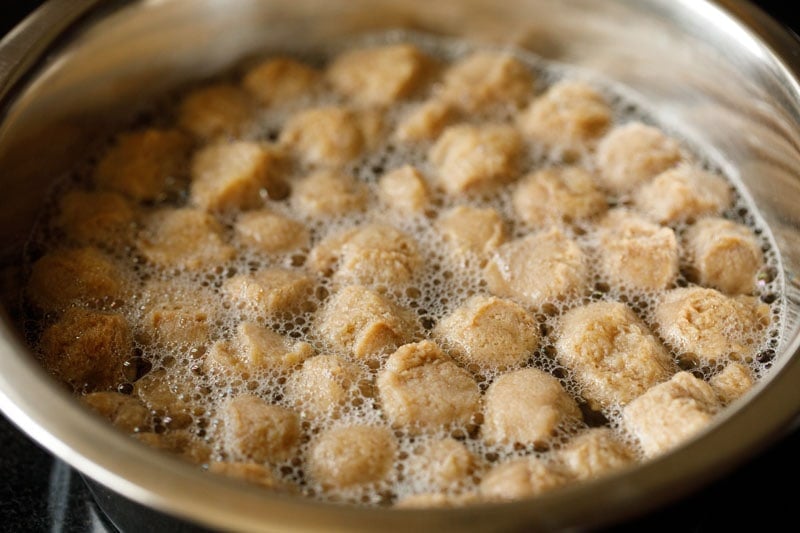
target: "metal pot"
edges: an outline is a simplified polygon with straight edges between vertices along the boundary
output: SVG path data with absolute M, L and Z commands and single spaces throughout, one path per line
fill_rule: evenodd
M 139 505 L 212 528 L 247 530 L 467 530 L 546 529 L 593 525 L 641 513 L 689 491 L 732 468 L 779 435 L 800 412 L 800 294 L 795 273 L 800 270 L 800 122 L 800 44 L 752 6 L 740 0 L 705 1 L 643 0 L 509 0 L 501 3 L 488 0 L 404 0 L 291 0 L 183 0 L 143 1 L 51 0 L 0 43 L 0 182 L 4 191 L 0 213 L 0 265 L 13 290 L 24 242 L 44 199 L 43 191 L 79 157 L 89 142 L 121 122 L 127 110 L 181 83 L 204 77 L 251 53 L 319 47 L 339 36 L 402 26 L 430 32 L 523 46 L 547 58 L 598 71 L 623 83 L 649 103 L 665 124 L 674 124 L 694 142 L 707 147 L 747 189 L 772 232 L 781 254 L 787 310 L 772 371 L 747 397 L 720 416 L 712 427 L 673 453 L 617 475 L 516 503 L 480 505 L 456 510 L 383 510 L 330 505 L 269 493 L 207 474 L 139 445 L 84 410 L 41 369 L 27 349 L 14 322 L 16 304 L 6 289 L 0 332 L 0 406 L 5 414 L 39 443 L 93 480 L 101 501 L 120 495 Z M 130 526 L 142 517 L 117 505 L 118 519 Z

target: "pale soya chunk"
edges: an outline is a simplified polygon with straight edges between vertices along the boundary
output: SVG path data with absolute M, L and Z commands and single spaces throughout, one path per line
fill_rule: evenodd
M 194 396 L 196 392 L 194 385 L 183 380 L 178 376 L 172 375 L 163 369 L 156 369 L 149 372 L 134 383 L 134 393 L 153 415 L 160 418 L 161 423 L 169 429 L 181 429 L 186 428 L 192 424 L 195 415 L 205 414 L 206 408 L 196 402 Z
M 632 122 L 614 128 L 600 143 L 597 150 L 597 164 L 600 170 L 599 177 L 602 185 L 612 193 L 618 194 L 627 192 L 679 163 L 682 158 L 679 144 L 657 128 L 636 122 Z
M 414 480 L 416 486 L 419 482 L 429 489 L 443 491 L 457 488 L 469 482 L 469 478 L 477 468 L 478 462 L 475 456 L 463 443 L 451 438 L 428 441 L 409 457 L 407 467 L 404 471 L 405 476 Z
M 76 249 L 57 250 L 41 257 L 33 264 L 27 288 L 28 297 L 38 308 L 49 312 L 60 311 L 73 304 L 87 305 L 97 307 L 112 303 L 116 300 L 124 300 L 130 293 L 132 280 L 130 274 L 106 254 L 93 247 L 85 247 Z
M 347 489 L 379 482 L 390 476 L 397 452 L 397 443 L 391 431 L 387 427 L 356 425 L 327 429 L 313 443 L 307 461 L 307 471 L 312 479 L 327 489 Z
M 123 363 L 133 355 L 133 340 L 131 330 L 127 321 L 121 314 L 92 311 L 74 307 L 67 310 L 59 320 L 45 330 L 41 338 L 40 347 L 45 364 L 56 376 L 76 390 L 99 390 L 112 388 L 123 381 Z
M 467 112 L 485 111 L 494 109 L 515 108 L 519 109 L 527 102 L 533 91 L 534 77 L 529 68 L 516 58 L 506 53 L 478 51 L 460 60 L 445 72 L 440 97 Z
M 451 103 L 438 99 L 432 99 L 424 102 L 411 109 L 400 121 L 394 133 L 395 137 L 401 141 L 412 142 L 433 141 L 441 134 L 444 129 L 456 119 L 458 115 Z
M 593 428 L 582 433 L 570 440 L 566 447 L 558 451 L 558 458 L 564 465 L 577 479 L 584 480 L 596 478 L 629 465 L 635 461 L 635 455 L 625 444 L 616 437 L 610 428 Z
M 542 95 L 533 101 L 519 118 L 519 125 L 524 133 L 549 148 L 568 152 L 577 150 L 586 151 L 593 148 L 597 141 L 605 132 L 611 122 L 612 112 L 604 97 L 588 84 L 578 81 L 562 81 L 552 86 Z
M 178 123 L 182 128 L 196 137 L 203 140 L 210 140 L 226 137 L 235 137 L 244 132 L 253 115 L 250 100 L 244 91 L 232 85 L 222 83 L 201 88 L 190 92 L 181 102 L 179 108 Z
M 489 296 L 477 295 L 469 299 L 460 307 L 440 320 L 435 329 L 434 334 L 457 360 L 466 365 L 476 365 L 483 368 L 512 367 L 524 363 L 539 345 L 539 330 L 536 321 L 525 309 L 512 301 Z
M 637 215 L 622 209 L 611 210 L 600 223 L 597 235 L 600 270 L 604 278 L 612 284 L 635 290 L 652 291 L 665 289 L 672 283 L 678 274 L 679 264 L 679 253 L 677 240 L 673 230 L 653 223 Z
M 468 371 L 458 366 L 431 341 L 424 341 L 403 346 L 388 358 L 385 368 L 378 376 L 377 384 L 384 413 L 393 426 L 401 427 L 412 433 L 416 433 L 467 426 L 480 408 L 480 391 L 478 385 Z
M 368 190 L 364 184 L 351 175 L 335 171 L 324 170 L 313 173 L 300 180 L 295 186 L 291 198 L 291 206 L 307 216 L 326 217 L 344 216 L 354 211 L 362 211 L 366 206 L 368 198 Z
M 542 444 L 552 437 L 560 427 L 582 420 L 581 412 L 575 401 L 563 388 L 557 378 L 532 367 L 504 374 L 496 379 L 488 389 L 485 396 L 484 423 L 481 429 L 481 435 L 487 443 L 535 445 Z
M 309 266 L 316 271 L 325 275 L 332 273 L 336 281 L 345 284 L 384 285 L 396 285 L 410 282 L 421 265 L 422 261 L 416 241 L 409 235 L 391 226 L 383 224 L 365 224 L 328 236 L 313 249 L 309 257 Z
M 357 358 L 362 359 L 393 352 L 400 346 L 410 341 L 417 335 L 419 328 L 415 315 L 381 295 L 362 286 L 353 285 L 342 288 L 328 300 L 320 315 L 319 330 L 323 338 L 335 349 L 352 354 Z
M 338 356 L 330 354 L 323 354 L 312 357 L 304 362 L 302 368 L 291 374 L 286 384 L 286 394 L 293 401 L 297 408 L 307 415 L 321 417 L 329 414 L 337 416 L 343 405 L 349 400 L 355 397 L 356 388 L 362 376 L 362 372 L 359 366 Z
M 675 371 L 669 353 L 630 308 L 619 302 L 597 302 L 570 310 L 561 319 L 556 347 L 558 360 L 573 371 L 576 381 L 581 385 L 583 395 L 593 408 L 606 407 L 630 402 L 654 385 L 667 379 Z
M 372 113 L 359 113 L 340 107 L 328 106 L 303 110 L 290 118 L 283 128 L 279 141 L 281 145 L 294 153 L 308 165 L 324 167 L 340 167 L 354 160 L 369 146 L 375 143 L 377 135 L 380 131 L 379 116 Z
M 679 445 L 707 426 L 720 407 L 716 394 L 708 384 L 686 372 L 678 372 L 669 381 L 657 385 L 629 404 L 623 411 L 623 420 L 627 429 L 637 437 L 646 456 L 651 457 L 661 454 Z
M 747 294 L 752 292 L 755 286 L 757 272 L 763 267 L 764 261 L 760 245 L 752 231 L 746 226 L 721 218 L 706 218 L 700 220 L 686 231 L 685 239 L 693 270 L 692 274 L 701 285 L 713 287 L 728 294 Z
M 352 50 L 339 55 L 328 68 L 326 77 L 335 90 L 361 105 L 389 105 L 409 96 L 420 87 L 432 65 L 432 60 L 414 46 L 409 44 L 392 44 Z
M 138 248 L 149 261 L 162 268 L 182 268 L 190 270 L 197 270 L 216 267 L 232 259 L 236 251 L 223 240 L 223 228 L 212 216 L 200 210 L 189 208 L 162 208 L 149 215 L 144 222 L 144 229 L 139 235 Z
M 291 410 L 275 405 L 271 405 L 254 395 L 240 395 L 228 401 L 223 409 L 224 433 L 226 450 L 237 459 L 245 459 L 261 463 L 276 463 L 288 460 L 296 454 L 301 436 L 301 429 L 298 416 Z
M 436 222 L 436 227 L 452 250 L 460 254 L 471 253 L 482 256 L 493 251 L 505 241 L 505 229 L 503 220 L 496 210 L 490 207 L 484 208 L 463 205 L 451 208 L 440 216 Z
M 128 433 L 132 433 L 149 430 L 150 425 L 150 414 L 146 407 L 135 398 L 118 392 L 94 392 L 81 397 L 83 403 L 112 423 L 117 428 Z
M 314 285 L 314 280 L 303 272 L 276 267 L 272 267 L 249 274 L 238 274 L 225 281 L 222 287 L 222 293 L 233 302 L 240 309 L 244 309 L 258 316 L 272 316 L 295 311 L 303 311 L 312 296 Z
M 75 190 L 64 195 L 59 204 L 59 213 L 57 219 L 57 225 L 69 239 L 81 244 L 90 244 L 103 245 L 111 247 L 120 247 L 128 242 L 132 236 L 136 217 L 136 213 L 132 205 L 122 196 L 113 192 L 87 192 Z
M 285 216 L 265 210 L 259 210 L 240 214 L 236 221 L 235 230 L 239 240 L 248 246 L 267 254 L 286 252 L 303 248 L 309 245 L 310 239 L 309 232 L 303 224 Z
M 587 270 L 583 253 L 577 244 L 556 227 L 506 243 L 497 250 L 484 271 L 484 277 L 491 292 L 497 296 L 514 298 L 524 304 L 536 307 L 579 293 L 585 288 L 587 280 Z
M 422 212 L 428 205 L 430 200 L 428 188 L 424 177 L 419 170 L 410 165 L 404 165 L 385 174 L 379 179 L 379 194 L 382 201 L 390 208 L 406 214 L 414 214 Z
M 744 296 L 728 297 L 712 289 L 696 287 L 676 289 L 669 291 L 657 305 L 654 316 L 660 336 L 677 353 L 683 357 L 693 359 L 702 363 L 715 362 L 727 359 L 739 359 L 751 355 L 763 329 L 769 324 L 769 306 L 761 303 L 755 298 Z
M 320 85 L 321 77 L 320 73 L 312 67 L 289 58 L 277 57 L 266 60 L 256 65 L 245 74 L 242 83 L 243 87 L 256 101 L 265 106 L 269 106 L 285 104 L 314 95 Z
M 235 339 L 217 341 L 209 350 L 205 363 L 206 369 L 212 372 L 216 372 L 252 375 L 261 371 L 287 371 L 297 366 L 314 353 L 313 349 L 308 343 L 294 340 L 252 322 L 242 322 L 237 326 Z
M 518 163 L 522 150 L 522 140 L 515 128 L 502 124 L 485 124 L 479 125 L 462 124 L 448 127 L 428 153 L 429 161 L 436 167 L 439 182 L 447 193 L 454 194 L 484 192 L 510 182 L 517 178 Z
M 280 163 L 277 155 L 274 150 L 255 142 L 242 141 L 228 143 L 224 142 L 208 145 L 194 155 L 191 167 L 192 180 L 190 194 L 190 202 L 194 205 L 209 211 L 245 210 L 260 206 L 264 200 L 261 194 L 262 190 L 267 193 L 279 186 L 280 178 L 278 167 Z
M 118 192 L 137 201 L 149 201 L 158 199 L 177 188 L 186 172 L 189 141 L 183 134 L 175 130 L 147 129 L 119 135 L 112 146 L 104 154 L 94 170 L 93 180 L 99 189 Z
M 675 168 L 667 170 L 659 174 L 650 182 L 643 185 L 634 195 L 634 205 L 643 214 L 662 224 L 688 221 L 707 215 L 718 215 L 732 204 L 732 194 L 731 187 L 725 179 L 688 164 L 681 164 Z
M 573 222 L 592 217 L 605 211 L 607 207 L 605 196 L 597 186 L 592 175 L 582 168 L 575 166 L 544 168 L 526 176 L 515 190 L 512 198 L 515 212 L 520 219 L 535 227 L 542 227 L 548 223 Z
M 525 457 L 500 464 L 488 472 L 480 483 L 480 493 L 487 500 L 510 501 L 533 497 L 564 486 L 573 480 L 571 474 L 561 465 L 556 462 L 534 457 Z
M 749 368 L 741 364 L 732 362 L 727 365 L 722 371 L 712 377 L 709 382 L 716 393 L 721 402 L 726 405 L 731 403 L 742 396 L 751 389 L 754 383 L 754 379 L 752 373 Z

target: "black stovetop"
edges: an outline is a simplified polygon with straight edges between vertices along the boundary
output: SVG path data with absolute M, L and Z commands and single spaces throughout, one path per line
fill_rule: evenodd
M 781 529 L 798 530 L 798 505 L 795 500 L 794 488 L 800 476 L 800 428 L 796 430 L 727 476 L 702 490 L 658 511 L 630 522 L 613 526 L 613 531 L 689 531 L 694 532 L 735 531 L 756 526 L 761 531 L 770 528 L 770 524 L 782 524 Z M 0 416 L 0 532 L 98 533 L 117 530 L 107 520 L 95 504 L 81 477 L 64 463 L 54 458 Z M 4 35 L 23 16 L 42 2 L 38 0 L 0 0 L 0 36 Z M 796 30 L 800 27 L 794 14 L 794 2 L 773 2 L 755 1 L 780 20 Z

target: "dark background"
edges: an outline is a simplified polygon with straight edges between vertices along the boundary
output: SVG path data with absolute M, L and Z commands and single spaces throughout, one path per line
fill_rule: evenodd
M 634 521 L 610 528 L 615 531 L 689 531 L 693 532 L 736 531 L 757 527 L 759 531 L 777 529 L 774 524 L 780 524 L 780 530 L 800 531 L 800 505 L 795 498 L 796 486 L 800 478 L 800 430 L 795 430 L 752 460 L 703 490 L 667 507 Z M 18 531 L 80 533 L 97 530 L 101 522 L 91 511 L 88 495 L 79 478 L 54 462 L 50 456 L 20 433 L 0 415 L 0 531 Z M 40 5 L 41 1 L 0 0 L 0 36 L 4 35 L 28 13 Z M 800 34 L 800 17 L 796 12 L 800 6 L 795 1 L 773 2 L 763 0 L 754 2 L 786 26 Z

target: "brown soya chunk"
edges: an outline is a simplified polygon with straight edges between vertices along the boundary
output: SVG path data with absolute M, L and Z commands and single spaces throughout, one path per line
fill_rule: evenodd
M 176 455 L 182 459 L 195 464 L 206 464 L 211 456 L 212 451 L 206 443 L 187 430 L 183 429 L 177 430 L 170 430 L 163 433 L 137 433 L 133 435 L 137 440 L 153 448 Z
M 27 288 L 27 296 L 36 307 L 46 312 L 59 312 L 74 304 L 92 307 L 103 307 L 125 299 L 130 295 L 132 282 L 130 273 L 117 262 L 104 253 L 93 247 L 59 250 L 47 254 L 33 264 Z
M 474 454 L 462 443 L 452 438 L 433 440 L 423 445 L 420 450 L 408 459 L 407 466 L 404 470 L 404 475 L 413 478 L 416 484 L 421 483 L 430 490 L 447 491 L 459 488 L 469 482 L 469 477 L 478 469 L 478 461 Z
M 390 208 L 399 212 L 409 214 L 418 214 L 426 208 L 430 201 L 430 196 L 424 176 L 414 167 L 410 165 L 404 165 L 382 176 L 379 182 L 379 192 L 381 200 Z
M 561 487 L 574 480 L 571 473 L 558 463 L 534 457 L 525 457 L 503 463 L 495 467 L 485 475 L 479 486 L 481 498 L 492 501 L 510 501 L 533 497 Z
M 304 64 L 289 58 L 278 57 L 270 59 L 258 64 L 247 72 L 243 79 L 242 84 L 244 88 L 256 101 L 265 106 L 274 106 L 291 103 L 314 95 L 320 88 L 321 73 Z
M 454 252 L 458 254 L 471 253 L 480 256 L 484 256 L 492 252 L 505 241 L 505 225 L 498 212 L 492 208 L 478 208 L 470 206 L 456 206 L 443 213 L 436 222 L 436 227 L 443 236 L 446 242 Z
M 560 427 L 581 421 L 582 415 L 574 399 L 562 387 L 558 380 L 538 369 L 528 368 L 501 375 L 490 387 L 485 394 L 484 424 L 481 429 L 481 434 L 484 440 L 489 443 L 535 445 L 545 444 Z
M 281 253 L 308 247 L 310 240 L 309 232 L 303 224 L 290 218 L 265 210 L 245 212 L 237 218 L 235 229 L 238 239 L 249 247 L 268 254 Z
M 123 363 L 133 355 L 133 340 L 129 324 L 121 314 L 87 310 L 73 307 L 67 310 L 62 318 L 43 332 L 40 343 L 43 359 L 46 365 L 58 378 L 67 383 L 75 390 L 100 390 L 112 388 L 123 381 Z
M 139 131 L 121 134 L 104 154 L 94 170 L 93 180 L 98 189 L 118 192 L 136 201 L 151 201 L 159 199 L 178 189 L 184 180 L 184 176 L 190 142 L 181 132 L 174 130 L 147 129 Z
M 507 108 L 521 108 L 531 96 L 533 87 L 534 78 L 529 68 L 519 60 L 509 54 L 481 51 L 472 54 L 459 61 L 445 72 L 439 97 L 468 113 Z
M 224 431 L 224 440 L 227 451 L 238 459 L 274 464 L 288 460 L 296 454 L 301 435 L 299 419 L 293 411 L 279 406 L 269 404 L 254 395 L 240 395 L 228 401 L 223 408 L 225 424 Z
M 284 491 L 289 491 L 292 487 L 286 483 L 280 478 L 269 468 L 261 464 L 253 462 L 244 462 L 212 461 L 209 465 L 208 471 L 212 473 L 230 477 L 268 489 Z
M 132 433 L 149 430 L 151 425 L 149 412 L 145 406 L 135 398 L 116 392 L 104 392 L 94 392 L 81 397 L 82 402 L 108 420 L 115 426 L 125 432 Z
M 610 428 L 593 428 L 573 437 L 567 446 L 557 452 L 558 461 L 578 479 L 585 480 L 600 477 L 606 474 L 633 464 L 635 460 L 635 455 L 631 449 L 616 437 Z
M 313 293 L 314 283 L 313 278 L 299 271 L 276 267 L 261 270 L 251 274 L 237 274 L 226 281 L 221 288 L 222 293 L 234 303 L 236 307 L 248 311 L 256 317 L 274 316 L 292 312 L 305 311 Z
M 327 415 L 337 417 L 342 408 L 350 399 L 354 398 L 364 374 L 360 367 L 355 364 L 335 355 L 329 354 L 323 354 L 312 357 L 304 362 L 301 369 L 289 376 L 286 385 L 286 394 L 301 413 L 315 417 L 323 417 Z
M 204 413 L 205 409 L 195 401 L 193 396 L 196 392 L 190 383 L 182 382 L 162 369 L 150 372 L 135 382 L 134 387 L 134 393 L 153 415 L 159 419 L 161 424 L 170 429 L 186 429 L 193 423 L 195 415 Z
M 67 238 L 79 244 L 89 244 L 114 248 L 120 248 L 129 242 L 133 235 L 137 214 L 134 208 L 125 197 L 113 192 L 88 192 L 77 190 L 66 193 L 59 203 L 59 213 L 56 219 L 57 226 L 63 230 Z
M 516 215 L 522 220 L 535 227 L 542 227 L 549 223 L 570 222 L 586 219 L 603 213 L 607 207 L 606 197 L 597 186 L 594 177 L 581 167 L 568 166 L 547 168 L 530 174 L 524 177 L 514 192 L 512 200 Z
M 457 360 L 466 365 L 474 364 L 483 368 L 513 367 L 525 363 L 539 345 L 539 330 L 534 318 L 523 308 L 512 301 L 486 296 L 474 296 L 450 314 L 441 319 L 434 330 L 434 336 L 441 339 L 447 349 Z
M 321 312 L 318 325 L 322 337 L 338 351 L 351 354 L 359 359 L 370 359 L 380 355 L 390 353 L 413 339 L 419 331 L 419 325 L 414 315 L 383 296 L 362 286 L 353 285 L 342 288 L 330 298 Z
M 415 433 L 468 426 L 479 410 L 480 394 L 478 385 L 469 372 L 459 367 L 430 340 L 405 345 L 389 356 L 385 368 L 378 376 L 376 381 L 385 416 L 393 426 L 401 427 L 410 433 Z
M 219 315 L 214 304 L 214 294 L 210 291 L 202 291 L 195 288 L 189 290 L 180 288 L 168 281 L 151 281 L 146 284 L 142 291 L 138 307 L 140 312 L 138 340 L 148 346 L 158 345 L 162 349 L 170 350 L 175 349 L 187 351 L 197 350 L 207 345 L 215 329 L 214 325 Z
M 212 85 L 198 89 L 188 94 L 180 103 L 178 121 L 182 128 L 197 138 L 206 141 L 222 138 L 234 137 L 244 132 L 252 115 L 251 105 L 246 93 L 237 87 L 223 83 Z
M 753 387 L 754 379 L 751 371 L 745 366 L 741 364 L 731 362 L 722 371 L 715 375 L 709 380 L 709 384 L 716 393 L 721 402 L 726 405 L 735 401 L 745 394 Z
M 354 425 L 330 429 L 320 434 L 313 444 L 307 459 L 307 470 L 312 480 L 328 489 L 352 489 L 367 486 L 386 479 L 391 473 L 391 468 L 397 453 L 397 445 L 396 440 L 388 428 L 377 426 Z
M 668 381 L 655 386 L 623 409 L 623 420 L 627 429 L 637 437 L 646 456 L 651 457 L 661 454 L 679 445 L 696 434 L 708 425 L 721 406 L 714 391 L 708 384 L 686 372 L 679 372 Z
M 347 215 L 354 211 L 362 211 L 366 208 L 368 197 L 368 190 L 364 184 L 351 176 L 337 171 L 323 170 L 312 173 L 297 182 L 290 200 L 293 207 L 302 214 L 311 217 L 333 217 Z
M 441 134 L 443 130 L 459 117 L 453 105 L 445 101 L 435 98 L 424 102 L 413 108 L 407 115 L 403 117 L 395 130 L 394 135 L 398 140 L 405 142 L 416 142 L 433 141 Z

